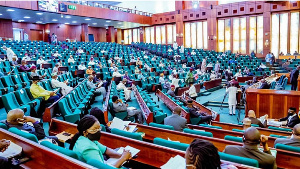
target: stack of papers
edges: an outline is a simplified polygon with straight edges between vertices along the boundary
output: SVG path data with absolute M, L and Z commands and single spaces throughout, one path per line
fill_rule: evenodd
M 114 117 L 110 126 L 111 129 L 116 128 L 120 130 L 122 130 L 130 132 L 134 132 L 136 127 L 136 125 L 128 125 L 132 122 L 130 121 L 124 121 L 116 117 Z
M 120 147 L 118 151 L 116 151 L 120 154 L 122 154 L 124 150 L 126 150 L 130 152 L 132 157 L 133 157 L 139 153 L 141 151 L 138 149 L 134 148 L 130 146 L 126 146 L 124 149 L 124 147 Z M 120 159 L 116 158 L 109 158 L 106 162 L 107 164 L 111 164 L 112 165 L 118 160 Z
M 170 158 L 168 162 L 162 166 L 161 165 L 161 169 L 186 169 L 186 163 L 185 158 L 182 157 L 178 155 L 177 156 Z

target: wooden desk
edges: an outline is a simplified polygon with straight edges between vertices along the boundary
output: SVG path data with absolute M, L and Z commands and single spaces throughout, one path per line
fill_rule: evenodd
M 182 108 L 176 103 L 167 96 L 162 92 L 158 89 L 156 92 L 157 98 L 158 96 L 160 100 L 161 99 L 168 108 L 173 111 L 175 108 L 175 107 L 179 106 L 181 109 L 181 115 L 185 118 L 187 119 L 187 123 L 190 123 L 190 114 Z
M 211 125 L 215 126 L 219 126 L 223 128 L 222 129 L 226 130 L 230 130 L 235 129 L 243 130 L 243 126 L 241 125 L 234 124 L 221 122 L 216 121 L 212 121 L 211 124 Z M 268 136 L 271 134 L 273 134 L 285 136 L 291 136 L 291 132 L 280 131 L 278 130 L 274 130 L 266 128 L 258 128 L 260 127 L 256 128 L 259 130 L 261 134 Z
M 73 92 L 73 90 L 74 90 L 86 80 L 85 78 L 83 81 L 78 84 L 73 88 L 74 89 L 70 91 L 64 96 L 63 96 L 57 100 L 57 101 L 53 103 L 49 106 L 45 108 L 45 111 L 43 115 L 43 122 L 51 122 L 51 120 L 53 116 L 53 114 L 57 106 L 59 101 L 63 99 L 66 95 L 72 92 Z
M 151 112 L 149 108 L 141 96 L 135 85 L 132 86 L 132 91 L 133 91 L 139 105 L 145 117 L 148 124 L 152 122 L 153 122 L 153 112 Z
M 205 88 L 207 90 L 221 85 L 222 81 L 222 79 L 214 79 L 216 80 L 205 81 L 203 85 Z
M 177 96 L 181 96 L 185 91 L 189 90 L 189 87 L 181 87 L 183 88 L 178 88 Z M 194 85 L 196 89 L 196 93 L 200 93 L 201 84 L 200 86 L 200 84 L 196 84 Z
M 237 77 L 237 81 L 241 83 L 241 82 L 244 83 L 246 81 L 253 80 L 253 77 L 255 76 L 248 76 L 244 77 Z M 262 76 L 256 76 L 257 80 L 258 80 L 262 79 Z
M 288 79 L 288 84 L 290 84 L 290 73 L 276 73 L 276 76 L 280 76 L 279 77 L 283 75 L 285 75 Z M 300 79 L 299 78 L 299 80 L 300 80 Z
M 185 152 L 165 147 L 142 141 L 140 141 L 116 135 L 105 132 L 101 132 L 101 138 L 99 142 L 106 146 L 111 148 L 115 148 L 124 147 L 128 145 L 141 150 L 138 154 L 138 157 L 132 160 L 137 162 L 151 166 L 154 168 L 159 168 L 164 164 L 172 157 L 179 155 L 183 157 L 185 156 Z M 56 119 L 52 119 L 49 130 L 49 135 L 55 135 L 63 131 L 73 134 L 78 133 L 76 124 L 70 123 Z M 144 125 L 137 124 L 140 131 L 145 131 L 150 128 L 150 132 L 155 130 L 158 135 L 159 133 L 162 137 L 166 133 L 170 133 L 170 130 L 160 129 L 160 131 L 164 131 L 164 133 L 157 132 L 158 128 L 147 126 L 144 128 L 140 127 Z M 231 164 L 235 166 L 240 169 L 254 168 L 243 165 L 221 160 L 221 164 Z M 194 138 L 198 137 L 203 139 L 208 137 L 193 135 L 194 134 L 187 134 L 189 136 L 193 136 Z M 225 142 L 230 143 L 237 145 L 241 145 L 239 143 L 228 141 Z M 192 140 L 193 138 L 185 136 L 187 140 Z M 172 131 L 177 133 L 186 134 L 182 132 Z M 220 142 L 220 145 L 224 147 L 224 143 Z M 147 132 L 147 134 L 151 137 L 150 133 Z M 174 133 L 172 138 L 176 137 Z M 222 140 L 220 139 L 213 139 L 216 140 Z M 171 133 L 169 136 L 173 135 Z M 161 138 L 166 138 L 165 136 Z
M 243 133 L 239 132 L 231 131 L 233 130 L 218 129 L 207 127 L 206 127 L 195 125 L 188 124 L 188 127 L 191 129 L 203 130 L 207 132 L 211 132 L 212 133 L 214 138 L 217 138 L 224 139 L 225 136 L 228 135 L 232 136 L 241 137 L 243 136 Z M 274 147 L 274 143 L 276 139 L 275 137 L 268 137 L 268 143 L 269 147 Z
M 197 107 L 197 108 L 202 110 L 200 111 L 207 113 L 209 115 L 211 115 L 216 114 L 217 116 L 215 120 L 216 121 L 220 121 L 220 115 L 216 112 L 211 109 L 208 108 L 196 101 L 187 96 L 186 97 L 185 99 L 188 100 L 193 100 L 193 106 Z
M 96 169 L 96 168 L 75 159 L 62 154 L 56 151 L 50 149 L 32 141 L 24 138 L 0 128 L 0 138 L 4 138 L 11 141 L 20 146 L 23 148 L 23 152 L 26 157 L 30 157 L 32 159 L 31 160 L 20 165 L 20 168 L 28 169 L 29 168 L 33 168 L 54 169 L 52 168 L 61 169 Z
M 284 55 L 282 56 L 278 56 L 278 59 L 287 59 L 291 58 L 292 59 L 296 59 L 296 56 L 298 59 L 299 55 Z
M 287 116 L 287 112 L 289 107 L 294 107 L 298 110 L 300 103 L 300 92 L 296 91 L 277 90 L 261 89 L 252 89 L 248 88 L 246 91 L 246 100 L 247 104 L 244 112 L 248 112 L 250 110 L 254 110 L 256 114 L 256 117 L 260 117 L 266 114 L 268 114 L 269 118 L 272 119 L 278 119 Z

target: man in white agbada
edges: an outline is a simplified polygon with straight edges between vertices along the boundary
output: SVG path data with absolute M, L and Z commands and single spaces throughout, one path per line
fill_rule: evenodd
M 80 70 L 86 70 L 87 69 L 83 62 L 78 66 L 79 71 Z
M 125 98 L 126 102 L 127 101 L 131 100 L 131 90 L 130 89 L 132 88 L 128 87 L 128 88 L 124 85 L 127 83 L 127 79 L 124 78 L 122 81 L 123 82 L 120 82 L 117 86 L 117 90 L 124 90 Z
M 3 50 L 7 51 L 6 52 L 7 58 L 9 61 L 12 61 L 12 58 L 15 57 L 16 59 L 17 60 L 18 60 L 17 56 L 13 51 L 12 49 L 8 48 L 5 46 L 3 46 Z
M 173 44 L 173 49 L 176 50 L 177 50 L 178 46 L 177 42 L 175 40 Z
M 52 77 L 51 84 L 53 88 L 61 88 L 61 91 L 63 95 L 65 95 L 71 91 L 72 89 L 73 91 L 73 87 L 68 86 L 67 83 L 68 85 L 68 80 L 67 80 L 63 82 L 61 82 L 57 80 L 58 78 L 57 73 L 52 73 L 51 75 Z
M 239 69 L 239 73 L 238 71 L 234 76 L 235 77 L 242 77 L 243 76 L 242 73 L 241 69 Z
M 68 60 L 68 63 L 75 63 L 75 61 L 72 55 L 71 54 Z
M 114 77 L 121 77 L 125 75 L 123 74 L 122 74 L 118 71 L 118 67 L 117 69 L 116 67 L 112 75 Z
M 42 64 L 48 63 L 44 60 L 43 61 L 43 57 L 41 56 L 40 56 L 36 63 L 38 63 L 36 64 L 40 66 L 41 69 Z
M 58 52 L 57 50 L 56 53 L 53 54 L 53 56 L 57 58 L 57 57 L 61 56 Z
M 236 99 L 237 87 L 235 87 L 233 83 L 231 83 L 229 88 L 226 88 L 226 94 L 227 92 L 229 96 L 228 97 L 229 113 L 231 116 L 232 114 L 235 115 L 236 109 L 236 101 L 237 103 Z

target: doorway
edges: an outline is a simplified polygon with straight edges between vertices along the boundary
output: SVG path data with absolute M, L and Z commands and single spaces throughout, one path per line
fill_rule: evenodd
M 14 40 L 19 41 L 23 40 L 23 29 L 15 28 L 13 28 L 13 38 Z

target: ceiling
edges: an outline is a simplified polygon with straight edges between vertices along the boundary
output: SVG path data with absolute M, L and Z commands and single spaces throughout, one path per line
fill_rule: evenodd
M 83 23 L 85 23 L 93 27 L 102 27 L 106 28 L 109 26 L 113 26 L 116 28 L 125 29 L 129 28 L 133 28 L 141 26 L 147 26 L 149 25 L 136 23 L 109 20 L 93 18 L 84 17 L 71 15 L 60 15 L 62 14 L 48 12 L 40 11 L 27 10 L 23 9 L 0 6 L 0 18 L 3 19 L 11 19 L 12 21 L 19 22 L 37 23 L 39 24 L 56 23 L 63 24 L 76 25 L 80 25 Z M 8 11 L 12 9 L 13 11 Z

